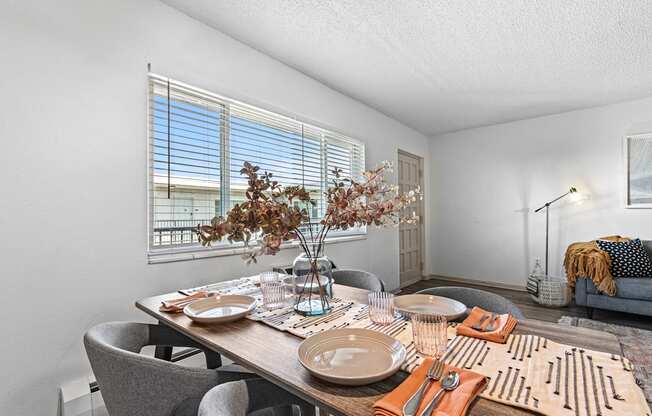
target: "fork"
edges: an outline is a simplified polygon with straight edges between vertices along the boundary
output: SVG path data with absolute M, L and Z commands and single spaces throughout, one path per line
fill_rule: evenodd
M 427 376 L 419 388 L 410 398 L 403 407 L 403 416 L 415 416 L 423 397 L 426 388 L 431 382 L 435 382 L 440 380 L 443 374 L 444 366 L 442 362 L 436 359 L 428 371 Z

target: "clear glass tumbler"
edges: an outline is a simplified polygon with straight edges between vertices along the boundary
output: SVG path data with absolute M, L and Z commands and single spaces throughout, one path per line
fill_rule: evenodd
M 413 338 L 417 351 L 422 354 L 433 357 L 439 358 L 445 353 L 447 346 L 447 321 L 446 316 L 429 314 L 412 314 L 411 321 L 413 334 Z
M 267 271 L 260 274 L 260 287 L 263 297 L 263 306 L 268 309 L 275 309 L 287 306 L 285 284 L 283 281 L 283 276 L 276 272 L 271 272 Z
M 394 311 L 394 296 L 392 293 L 382 292 L 373 292 L 368 294 L 369 317 L 371 321 L 377 324 L 386 325 L 391 323 L 395 320 Z

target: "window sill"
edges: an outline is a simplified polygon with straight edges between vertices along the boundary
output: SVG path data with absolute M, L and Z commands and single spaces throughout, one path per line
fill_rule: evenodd
M 195 246 L 178 249 L 165 249 L 149 251 L 147 254 L 148 260 L 148 264 L 155 264 L 202 259 L 227 256 L 241 255 L 248 251 L 243 247 L 203 247 Z M 367 234 L 361 234 L 337 236 L 332 237 L 325 240 L 326 245 L 355 241 L 367 239 Z M 291 249 L 300 247 L 298 243 L 294 241 L 286 243 L 281 246 L 281 250 Z

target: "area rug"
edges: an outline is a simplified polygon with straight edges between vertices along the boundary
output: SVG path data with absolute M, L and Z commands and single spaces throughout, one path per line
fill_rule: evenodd
M 652 331 L 602 322 L 589 319 L 568 316 L 564 316 L 558 320 L 559 324 L 567 326 L 574 326 L 598 330 L 614 334 L 618 339 L 620 343 L 623 355 L 630 360 L 634 367 L 634 372 L 637 383 L 643 390 L 648 403 L 652 403 L 652 354 L 650 354 L 650 349 L 652 345 Z

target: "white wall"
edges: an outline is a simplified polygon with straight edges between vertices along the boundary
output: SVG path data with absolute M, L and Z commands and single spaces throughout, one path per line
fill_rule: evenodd
M 625 134 L 652 131 L 652 98 L 625 103 L 446 134 L 434 138 L 430 144 L 432 173 L 430 192 L 432 196 L 431 249 L 432 272 L 436 274 L 523 286 L 537 256 L 543 259 L 545 250 L 545 214 L 533 214 L 534 209 L 568 190 L 571 185 L 590 194 L 592 198 L 579 206 L 563 200 L 550 208 L 550 274 L 561 275 L 563 267 L 563 255 L 569 243 L 614 234 L 652 238 L 652 210 L 624 210 L 622 192 L 624 183 L 622 151 L 622 141 Z
M 290 262 L 297 253 L 290 250 L 247 270 L 238 256 L 158 265 L 146 265 L 146 63 L 151 62 L 155 72 L 232 97 L 292 113 L 359 138 L 367 143 L 367 161 L 372 165 L 384 159 L 397 160 L 397 148 L 428 158 L 428 138 L 189 18 L 157 1 L 2 1 L 0 17 L 0 161 L 3 196 L 0 200 L 0 245 L 3 313 L 0 349 L 3 376 L 0 385 L 0 415 L 53 415 L 55 410 L 57 386 L 63 381 L 87 374 L 88 368 L 80 342 L 84 330 L 101 321 L 146 319 L 132 306 L 135 299 L 188 286 L 249 274 L 273 264 Z M 371 232 L 368 240 L 329 246 L 328 253 L 339 265 L 366 268 L 385 278 L 390 289 L 398 287 L 398 231 Z

